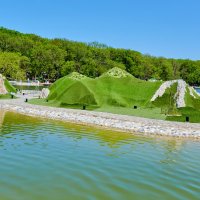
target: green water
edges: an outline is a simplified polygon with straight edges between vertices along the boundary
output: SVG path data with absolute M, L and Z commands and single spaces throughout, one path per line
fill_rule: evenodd
M 104 200 L 110 199 L 119 200 L 134 199 L 143 200 L 174 200 L 178 199 L 183 200 L 195 200 L 200 199 L 200 141 L 170 139 L 135 137 L 128 134 L 105 131 L 89 128 L 82 126 L 76 126 L 64 123 L 45 120 L 41 120 L 16 114 L 1 112 L 0 124 L 0 200 L 61 200 L 70 199 L 74 200 L 79 199 L 95 200 L 99 199 Z

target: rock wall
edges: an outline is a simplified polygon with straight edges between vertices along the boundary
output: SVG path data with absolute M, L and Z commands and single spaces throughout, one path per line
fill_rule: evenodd
M 4 83 L 4 79 L 2 75 L 0 73 L 0 94 L 4 94 L 3 95 L 8 93 L 5 87 Z

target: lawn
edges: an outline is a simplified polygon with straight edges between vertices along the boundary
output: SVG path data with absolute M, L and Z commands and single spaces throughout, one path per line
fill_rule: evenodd
M 173 121 L 185 122 L 186 121 L 186 117 L 189 117 L 189 122 L 195 123 L 199 123 L 200 121 L 200 111 L 195 109 L 191 107 L 187 107 L 178 109 L 179 111 L 182 115 L 180 116 L 167 116 L 166 120 Z
M 142 117 L 156 119 L 166 119 L 166 115 L 162 113 L 161 114 L 161 109 L 156 107 L 150 108 L 151 107 L 144 108 L 146 107 L 137 107 L 137 109 L 135 109 L 132 107 L 122 107 L 106 106 L 100 107 L 93 105 L 88 105 L 87 107 L 86 105 L 86 110 L 90 110 L 100 112 L 106 112 L 115 114 L 119 114 L 126 115 Z M 65 104 L 60 105 L 58 102 L 50 100 L 48 102 L 44 99 L 32 99 L 28 101 L 30 102 L 28 103 L 39 105 L 54 107 L 58 107 L 74 109 L 83 109 L 83 105 L 68 105 L 70 104 L 64 105 Z
M 6 94 L 4 95 L 0 95 L 0 99 L 11 99 L 11 95 L 10 94 Z M 16 98 L 14 95 L 13 98 Z

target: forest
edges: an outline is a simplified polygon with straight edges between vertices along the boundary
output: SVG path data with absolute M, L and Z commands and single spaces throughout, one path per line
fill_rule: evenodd
M 146 55 L 136 51 L 128 49 L 113 48 L 101 43 L 95 42 L 88 43 L 72 41 L 65 39 L 56 38 L 54 39 L 43 38 L 34 34 L 25 34 L 14 30 L 10 30 L 2 27 L 0 29 L 0 73 L 7 77 L 9 79 L 15 80 L 36 79 L 41 81 L 48 80 L 52 82 L 74 71 L 78 72 L 87 76 L 94 78 L 99 76 L 113 67 L 117 67 L 125 70 L 138 78 L 145 80 L 151 79 L 162 80 L 183 79 L 191 85 L 200 85 L 200 60 L 195 61 L 187 59 L 178 59 L 150 56 L 152 55 Z

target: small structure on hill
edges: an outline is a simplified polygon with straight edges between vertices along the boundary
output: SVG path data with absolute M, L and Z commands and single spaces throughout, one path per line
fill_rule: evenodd
M 121 78 L 130 77 L 134 77 L 132 75 L 124 70 L 117 67 L 115 67 L 111 69 L 102 75 L 101 77 L 108 77 Z
M 75 80 L 81 80 L 87 78 L 87 77 L 77 72 L 73 72 L 67 76 L 69 78 Z

